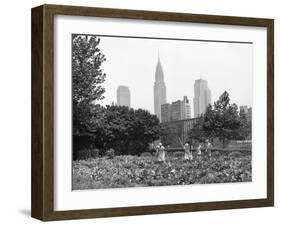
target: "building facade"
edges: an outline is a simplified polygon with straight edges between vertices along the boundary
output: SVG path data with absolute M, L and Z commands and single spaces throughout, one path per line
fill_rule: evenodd
M 164 80 L 164 75 L 162 67 L 160 60 L 160 58 L 158 58 L 158 62 L 156 68 L 155 74 L 154 93 L 154 114 L 156 114 L 161 123 L 161 105 L 166 103 L 166 86 Z
M 244 105 L 240 106 L 240 115 L 243 111 L 245 114 L 248 122 L 251 122 L 252 118 L 252 108 L 247 106 L 248 105 Z
M 117 105 L 120 106 L 126 106 L 130 108 L 131 107 L 131 103 L 129 102 L 131 102 L 130 91 L 128 87 L 126 86 L 118 86 L 117 91 Z
M 205 111 L 208 105 L 211 104 L 211 92 L 209 88 L 208 87 L 208 83 L 207 81 L 202 79 L 197 79 L 199 80 L 195 80 L 194 89 L 194 97 L 193 101 L 194 107 L 194 117 L 198 117 L 202 114 L 206 112 Z
M 183 99 L 184 100 L 179 100 L 172 102 L 172 104 L 167 103 L 161 105 L 161 122 L 166 122 L 171 121 L 182 120 L 191 118 L 191 110 L 188 98 L 186 97 L 188 96 L 184 96 Z
M 188 99 L 187 96 L 185 96 L 183 97 L 182 106 L 182 114 L 181 112 L 182 116 L 181 119 L 190 119 L 191 117 L 191 107 Z
M 161 122 L 167 122 L 172 120 L 171 115 L 171 104 L 167 103 L 166 104 L 162 104 L 161 107 Z
M 172 102 L 171 107 L 171 119 L 172 121 L 181 120 L 182 106 L 181 100 L 176 101 Z

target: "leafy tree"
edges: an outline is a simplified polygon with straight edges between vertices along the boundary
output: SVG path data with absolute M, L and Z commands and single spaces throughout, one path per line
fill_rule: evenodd
M 83 135 L 88 132 L 87 124 L 89 124 L 93 111 L 94 104 L 93 106 L 94 101 L 99 100 L 103 98 L 103 94 L 105 90 L 101 85 L 105 79 L 105 75 L 100 68 L 102 63 L 105 61 L 105 56 L 101 54 L 98 45 L 100 43 L 100 39 L 95 36 L 83 35 L 72 35 L 72 73 L 73 95 L 72 99 L 73 103 L 73 133 L 79 136 Z
M 160 130 L 159 120 L 155 115 L 151 115 L 148 111 L 141 109 L 136 110 L 129 108 L 125 106 L 120 106 L 113 105 L 109 106 L 106 106 L 106 109 L 104 117 L 104 124 L 97 130 L 95 143 L 99 145 L 101 149 L 105 150 L 109 148 L 113 148 L 117 154 L 139 154 L 142 152 L 147 151 L 149 143 L 159 138 Z
M 98 135 L 97 131 L 106 123 L 103 117 L 105 114 L 105 108 L 99 105 L 89 104 L 91 105 L 85 106 L 79 105 L 75 108 L 73 108 L 73 128 L 72 132 L 73 136 L 73 156 L 76 160 L 79 151 L 86 149 L 90 151 L 91 149 L 99 147 L 99 145 L 92 146 L 97 139 L 97 135 Z
M 232 103 L 231 105 L 229 95 L 226 91 L 219 97 L 219 100 L 215 102 L 213 107 L 210 105 L 208 106 L 204 115 L 203 114 L 203 119 L 201 123 L 190 132 L 190 137 L 197 137 L 197 139 L 204 138 L 202 139 L 211 138 L 219 138 L 222 142 L 224 147 L 228 140 L 235 139 L 241 139 L 241 135 L 240 130 L 242 125 L 239 117 L 237 105 Z
M 161 136 L 160 136 L 162 144 L 165 146 L 174 146 L 176 147 L 181 146 L 180 141 L 179 143 L 179 138 L 177 128 L 175 125 L 171 124 L 162 123 L 161 126 Z
M 105 90 L 101 85 L 105 80 L 106 74 L 102 72 L 101 68 L 101 64 L 106 60 L 104 55 L 100 51 L 99 47 L 100 39 L 95 36 L 83 35 L 72 35 L 72 72 L 73 94 L 73 104 L 76 105 L 80 104 L 84 105 L 88 105 L 94 101 L 99 100 L 103 98 L 103 94 Z
M 148 147 L 148 144 L 160 138 L 160 134 L 161 130 L 160 123 L 158 119 L 155 115 L 150 114 L 148 111 L 142 109 L 139 109 L 135 110 L 135 117 L 134 130 L 135 128 L 133 135 L 134 138 L 133 145 L 138 144 L 138 145 L 135 149 L 135 153 L 138 154 L 142 152 L 147 151 Z
M 194 140 L 192 141 L 202 142 L 206 140 L 206 134 L 204 130 L 202 129 L 202 125 L 203 115 L 194 125 L 190 131 L 189 131 L 188 135 L 189 141 L 190 141 Z
M 73 94 L 72 98 L 73 120 L 73 143 L 74 157 L 78 149 L 88 148 L 92 140 L 92 132 L 90 128 L 93 124 L 93 116 L 96 116 L 95 120 L 102 118 L 98 117 L 97 110 L 101 110 L 101 108 L 94 105 L 94 101 L 102 99 L 105 89 L 101 85 L 105 80 L 105 75 L 101 69 L 101 64 L 106 60 L 104 55 L 100 51 L 99 47 L 100 39 L 95 36 L 83 35 L 72 35 L 72 74 Z

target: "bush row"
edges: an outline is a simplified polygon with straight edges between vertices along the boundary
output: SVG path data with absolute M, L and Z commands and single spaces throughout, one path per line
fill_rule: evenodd
M 114 158 L 115 154 L 115 152 L 113 148 L 109 149 L 102 154 L 102 153 L 99 149 L 95 148 L 93 149 L 82 149 L 73 153 L 74 155 L 74 160 L 82 160 L 93 159 L 104 156 L 108 157 L 110 159 Z

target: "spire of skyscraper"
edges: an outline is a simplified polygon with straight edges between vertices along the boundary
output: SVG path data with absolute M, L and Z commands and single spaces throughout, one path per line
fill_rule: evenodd
M 158 57 L 158 62 L 156 67 L 155 78 L 155 82 L 163 82 L 164 84 L 164 75 L 160 59 L 159 55 Z
M 161 121 L 161 105 L 166 103 L 166 87 L 164 81 L 164 75 L 160 59 L 160 57 L 158 54 L 158 60 L 155 73 L 154 93 L 154 113 L 156 114 L 160 121 Z M 158 53 L 159 55 L 159 52 Z

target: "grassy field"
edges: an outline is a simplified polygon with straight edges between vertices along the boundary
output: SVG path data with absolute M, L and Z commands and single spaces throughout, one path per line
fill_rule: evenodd
M 136 156 L 116 156 L 111 159 L 104 157 L 100 158 L 76 161 L 73 162 L 73 190 L 90 189 L 126 187 L 149 186 L 183 185 L 194 184 L 224 183 L 237 182 L 248 182 L 252 180 L 251 153 L 247 152 L 243 153 L 237 151 L 235 152 L 214 152 L 211 158 L 204 154 L 200 160 L 196 158 L 191 162 L 183 160 L 183 153 L 174 153 L 169 155 L 166 159 L 166 163 L 162 163 L 158 162 L 155 156 L 140 157 Z

